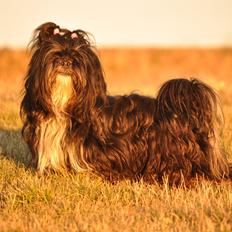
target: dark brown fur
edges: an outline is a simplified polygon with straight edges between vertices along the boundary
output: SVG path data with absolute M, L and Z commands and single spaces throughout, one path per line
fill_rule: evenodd
M 216 94 L 210 87 L 195 79 L 190 80 L 184 79 L 174 79 L 167 82 L 161 87 L 156 99 L 135 94 L 124 96 L 108 96 L 100 62 L 87 34 L 83 31 L 79 30 L 72 32 L 66 29 L 61 29 L 53 23 L 46 23 L 36 29 L 32 43 L 32 56 L 25 82 L 25 92 L 21 107 L 21 115 L 24 123 L 23 130 L 23 135 L 32 153 L 32 164 L 41 172 L 50 169 L 73 169 L 77 171 L 89 170 L 103 176 L 112 181 L 123 179 L 138 180 L 142 178 L 146 181 L 151 182 L 157 181 L 162 183 L 164 176 L 168 177 L 168 183 L 178 185 L 183 181 L 187 183 L 198 176 L 203 176 L 210 179 L 217 179 L 227 178 L 229 174 L 228 162 L 224 153 L 220 148 L 219 136 L 221 120 L 220 109 Z M 43 168 L 40 168 L 38 148 L 42 144 L 46 144 L 46 136 L 40 141 L 43 122 L 51 120 L 58 128 L 60 122 L 55 120 L 59 117 L 63 119 L 65 133 L 60 135 L 60 151 L 56 167 L 52 166 L 52 158 L 47 155 Z M 58 114 L 51 97 L 58 73 L 64 73 L 72 78 L 73 93 Z M 64 70 L 59 64 L 66 64 L 71 64 Z M 59 33 L 55 35 L 54 31 L 59 28 Z M 74 152 L 67 153 L 71 148 Z

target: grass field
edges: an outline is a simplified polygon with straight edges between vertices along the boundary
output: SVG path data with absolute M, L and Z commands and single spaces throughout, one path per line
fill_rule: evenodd
M 161 186 L 155 185 L 147 185 L 143 182 L 131 184 L 125 181 L 113 185 L 93 175 L 87 174 L 73 175 L 65 172 L 63 175 L 51 174 L 47 176 L 39 177 L 31 170 L 26 168 L 28 161 L 28 149 L 22 140 L 20 132 L 22 124 L 19 117 L 19 106 L 21 98 L 20 91 L 22 87 L 23 79 L 28 61 L 28 55 L 22 50 L 0 49 L 0 56 L 0 232 L 5 231 L 123 231 L 210 231 L 232 231 L 232 182 L 226 182 L 219 184 L 207 182 L 202 182 L 192 189 L 177 188 L 170 188 L 166 185 Z M 135 90 L 140 93 L 154 96 L 162 82 L 172 77 L 198 77 L 218 90 L 225 116 L 225 126 L 223 134 L 223 145 L 232 161 L 232 76 L 232 49 L 150 49 L 107 48 L 99 50 L 106 76 L 109 92 L 114 94 L 127 93 Z

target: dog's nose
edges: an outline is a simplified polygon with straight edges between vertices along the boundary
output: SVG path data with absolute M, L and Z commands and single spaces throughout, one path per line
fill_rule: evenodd
M 62 61 L 61 65 L 63 66 L 67 66 L 67 67 L 72 65 L 72 62 L 70 61 Z
M 57 65 L 63 66 L 64 67 L 68 67 L 72 65 L 72 61 L 68 59 L 69 60 L 65 59 L 58 59 L 57 61 Z

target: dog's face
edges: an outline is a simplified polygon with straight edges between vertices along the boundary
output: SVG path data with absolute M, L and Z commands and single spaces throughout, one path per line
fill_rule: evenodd
M 32 95 L 35 99 L 35 101 L 48 111 L 54 103 L 54 92 L 61 93 L 60 91 L 64 91 L 67 99 L 75 99 L 76 108 L 85 102 L 85 107 L 93 105 L 98 101 L 104 99 L 106 94 L 106 87 L 100 62 L 95 52 L 87 33 L 81 30 L 70 31 L 66 29 L 60 29 L 55 23 L 46 23 L 35 29 L 34 38 L 32 41 L 32 49 L 33 53 L 29 68 L 26 85 L 26 89 L 32 91 Z M 69 96 L 67 96 L 67 90 Z
M 54 24 L 49 23 L 39 27 L 34 34 L 37 34 L 35 38 L 33 47 L 35 51 L 33 58 L 34 62 L 33 66 L 37 64 L 43 70 L 39 73 L 43 75 L 39 78 L 44 79 L 46 88 L 52 87 L 52 85 L 56 82 L 56 78 L 62 76 L 65 78 L 71 78 L 74 85 L 80 88 L 84 88 L 86 84 L 87 79 L 88 67 L 94 65 L 93 54 L 87 54 L 91 51 L 90 48 L 90 44 L 86 33 L 82 31 L 78 31 L 72 32 L 66 29 L 61 29 Z

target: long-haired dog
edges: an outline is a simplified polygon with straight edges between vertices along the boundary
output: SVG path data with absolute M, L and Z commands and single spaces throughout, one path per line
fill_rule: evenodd
M 21 104 L 21 115 L 23 122 L 23 136 L 29 147 L 32 155 L 31 164 L 41 173 L 51 170 L 58 171 L 66 169 L 78 172 L 91 171 L 103 176 L 112 181 L 123 179 L 137 180 L 142 179 L 151 183 L 155 181 L 162 182 L 166 175 L 170 184 L 178 185 L 183 181 L 187 183 L 197 176 L 202 176 L 209 179 L 221 179 L 229 176 L 229 166 L 225 155 L 220 148 L 219 135 L 222 117 L 216 94 L 209 86 L 195 79 L 174 79 L 167 82 L 161 87 L 156 98 L 147 97 L 134 94 L 126 96 L 108 96 L 100 61 L 87 33 L 81 30 L 71 31 L 61 28 L 53 23 L 45 23 L 36 29 L 32 43 L 32 56 L 25 82 L 25 88 L 24 97 Z

